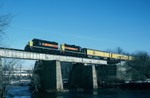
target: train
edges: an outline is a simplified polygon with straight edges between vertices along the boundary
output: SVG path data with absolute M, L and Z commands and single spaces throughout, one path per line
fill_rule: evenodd
M 31 40 L 30 40 L 25 47 L 25 51 L 41 53 L 47 53 L 47 54 L 62 55 L 67 56 L 80 57 L 94 59 L 101 59 L 111 61 L 117 61 L 122 60 L 126 61 L 128 60 L 132 60 L 133 58 L 132 56 L 120 54 L 108 52 L 107 51 L 95 50 L 97 49 L 83 48 L 81 47 L 76 45 L 72 45 L 64 43 L 59 46 L 58 42 L 42 40 L 40 39 L 35 38 Z

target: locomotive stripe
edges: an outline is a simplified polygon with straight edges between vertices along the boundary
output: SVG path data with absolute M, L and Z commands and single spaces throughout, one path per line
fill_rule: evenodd
M 42 46 L 48 46 L 58 48 L 58 45 L 50 44 L 46 43 L 42 43 Z
M 77 51 L 79 50 L 77 48 L 67 47 L 65 45 L 65 49 Z

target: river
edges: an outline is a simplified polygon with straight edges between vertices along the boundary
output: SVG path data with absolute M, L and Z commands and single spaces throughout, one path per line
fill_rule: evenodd
M 6 98 L 150 98 L 150 90 L 131 90 L 115 89 L 100 89 L 93 91 L 85 91 L 83 92 L 79 91 L 75 91 L 60 93 L 41 93 L 33 94 L 29 91 L 29 87 L 27 86 L 10 86 L 12 87 L 8 87 L 8 90 Z

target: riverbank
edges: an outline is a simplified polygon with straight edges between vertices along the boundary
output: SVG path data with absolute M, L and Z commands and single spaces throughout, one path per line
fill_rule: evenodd
M 99 84 L 99 88 L 115 88 L 126 89 L 131 90 L 129 89 L 135 90 L 133 89 L 137 90 L 139 89 L 142 90 L 142 89 L 145 90 L 147 89 L 150 90 L 150 82 L 144 81 L 131 81 L 131 82 L 117 83 L 103 83 Z

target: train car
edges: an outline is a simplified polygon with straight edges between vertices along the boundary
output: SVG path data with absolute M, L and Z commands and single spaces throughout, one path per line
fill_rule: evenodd
M 27 45 L 25 47 L 26 52 L 27 51 L 38 52 L 47 53 L 51 53 L 58 54 L 59 52 L 58 47 L 58 43 L 56 42 L 49 41 L 37 39 L 32 39 L 34 40 L 29 41 Z
M 66 44 L 61 44 L 60 47 L 61 51 L 63 55 L 67 55 L 80 57 L 84 57 L 86 55 L 84 54 L 86 53 L 82 52 L 82 48 L 79 46 Z
M 110 53 L 108 52 L 97 50 L 93 49 L 83 48 L 83 50 L 86 54 L 88 58 L 93 58 L 102 59 L 106 59 L 110 57 Z
M 126 60 L 124 61 L 129 60 L 129 56 L 125 55 L 121 55 L 121 60 Z
M 121 60 L 119 59 L 121 59 L 121 54 L 113 53 L 112 52 L 110 58 L 118 60 L 117 59 Z
M 61 44 L 61 46 L 60 46 L 62 51 L 70 51 L 77 52 L 81 52 L 81 48 L 82 47 L 73 45 L 65 44 Z
M 132 56 L 124 55 L 123 54 L 111 53 L 111 57 L 110 58 L 118 60 L 122 60 L 126 61 L 127 60 L 131 60 L 132 58 Z
M 133 60 L 135 58 L 132 56 L 127 56 L 130 58 L 127 60 Z

